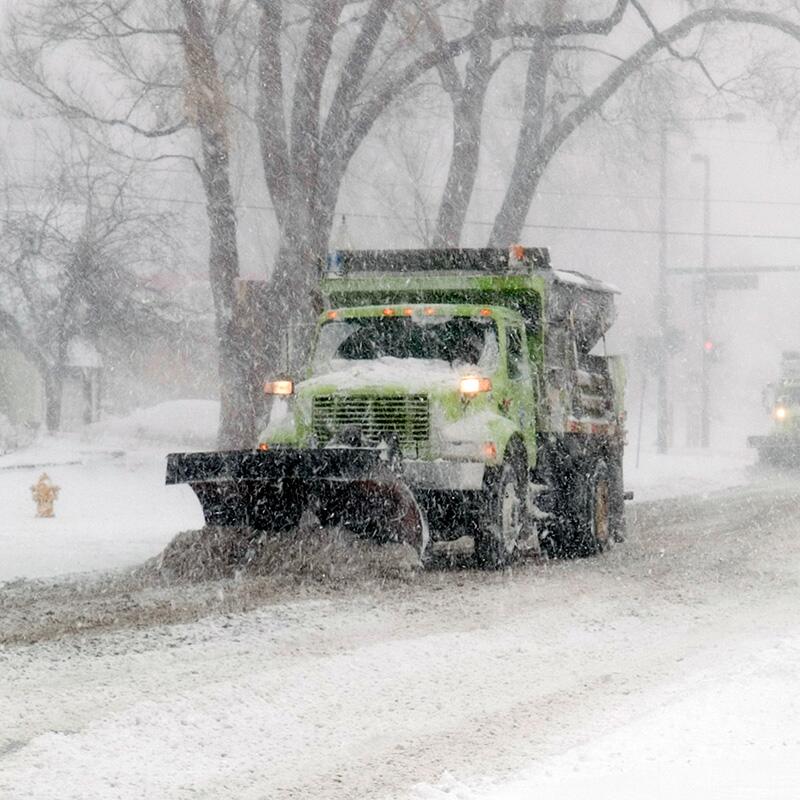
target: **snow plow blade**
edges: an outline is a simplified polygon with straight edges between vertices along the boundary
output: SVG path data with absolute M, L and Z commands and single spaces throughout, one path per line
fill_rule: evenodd
M 748 436 L 747 441 L 748 447 L 754 448 L 758 450 L 759 461 L 765 464 L 777 466 L 796 467 L 800 466 L 800 438 L 765 435 L 767 436 Z
M 234 451 L 168 454 L 167 459 L 166 484 L 189 483 L 200 501 L 207 525 L 241 526 L 266 531 L 282 531 L 296 526 L 304 510 L 311 506 L 323 525 L 342 525 L 358 535 L 388 542 L 404 542 L 412 547 L 422 559 L 428 543 L 427 521 L 411 490 L 396 471 L 390 468 L 383 451 L 371 448 L 330 448 L 311 450 L 278 448 L 268 451 Z

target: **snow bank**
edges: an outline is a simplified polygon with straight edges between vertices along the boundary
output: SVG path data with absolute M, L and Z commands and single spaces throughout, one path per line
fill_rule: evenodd
M 33 444 L 0 457 L 0 582 L 20 577 L 39 578 L 91 571 L 133 567 L 159 553 L 179 531 L 203 526 L 202 510 L 189 486 L 165 486 L 165 455 L 173 450 L 214 448 L 219 403 L 200 400 L 184 400 L 164 403 L 134 412 L 129 417 L 109 419 L 89 426 L 79 433 L 44 436 Z M 30 489 L 43 471 L 61 488 L 55 507 L 55 519 L 37 519 Z
M 0 582 L 20 577 L 39 578 L 89 571 L 133 567 L 156 554 L 182 529 L 203 526 L 203 516 L 199 504 L 189 486 L 165 486 L 165 451 L 154 450 L 115 454 L 85 453 L 79 450 L 51 451 L 39 448 L 15 454 L 17 458 L 26 457 L 35 463 L 16 467 L 6 465 L 6 457 L 0 458 Z M 36 518 L 30 488 L 44 471 L 60 488 L 53 519 Z M 61 462 L 40 466 L 60 457 Z
M 634 491 L 636 501 L 645 501 L 692 495 L 702 495 L 751 483 L 753 479 L 753 467 L 757 455 L 751 450 L 739 450 L 727 451 L 694 449 L 672 450 L 666 454 L 659 454 L 653 450 L 643 450 L 637 467 L 635 448 L 629 447 L 625 453 L 624 476 L 626 489 Z
M 219 402 L 209 400 L 178 400 L 161 403 L 151 407 L 137 410 L 127 416 L 106 419 L 86 427 L 82 433 L 82 439 L 102 442 L 119 441 L 134 442 L 138 444 L 155 442 L 214 448 L 219 415 Z

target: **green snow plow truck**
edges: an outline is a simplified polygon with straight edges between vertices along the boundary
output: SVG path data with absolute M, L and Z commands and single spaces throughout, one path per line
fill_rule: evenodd
M 207 524 L 278 532 L 296 526 L 304 509 L 311 507 L 323 525 L 342 525 L 357 535 L 410 544 L 421 558 L 459 546 L 484 567 L 501 567 L 521 551 L 579 554 L 598 553 L 623 534 L 624 376 L 620 357 L 605 355 L 604 335 L 614 320 L 614 288 L 582 274 L 552 268 L 547 249 L 516 246 L 508 250 L 484 249 L 331 252 L 320 279 L 325 308 L 317 323 L 310 365 L 302 381 L 285 376 L 264 384 L 273 399 L 269 420 L 252 450 L 169 455 L 166 483 L 189 483 L 200 500 Z
M 764 403 L 772 418 L 773 426 L 769 434 L 762 436 L 748 436 L 748 445 L 757 448 L 760 462 L 778 466 L 800 466 L 800 351 L 787 351 L 782 354 L 779 382 L 766 386 L 764 393 Z

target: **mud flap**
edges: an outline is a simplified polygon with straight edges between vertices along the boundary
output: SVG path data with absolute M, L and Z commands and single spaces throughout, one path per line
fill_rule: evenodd
M 237 525 L 254 529 L 279 531 L 296 525 L 304 509 L 311 506 L 323 525 L 341 524 L 359 535 L 386 542 L 406 543 L 413 548 L 421 561 L 428 547 L 429 535 L 426 517 L 412 491 L 395 469 L 390 468 L 383 451 L 372 448 L 329 448 L 311 451 L 282 448 L 269 451 L 236 451 L 209 453 L 169 454 L 167 460 L 166 484 L 189 483 L 202 505 L 207 524 Z

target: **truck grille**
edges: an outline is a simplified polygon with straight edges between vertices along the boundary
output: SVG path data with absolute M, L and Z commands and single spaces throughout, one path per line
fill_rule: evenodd
M 388 434 L 396 435 L 401 446 L 426 442 L 430 434 L 429 405 L 427 397 L 423 395 L 369 396 L 326 395 L 313 398 L 312 415 L 312 425 L 314 433 L 321 444 L 325 444 L 344 426 L 357 426 L 361 431 L 362 439 L 365 444 L 377 444 Z

